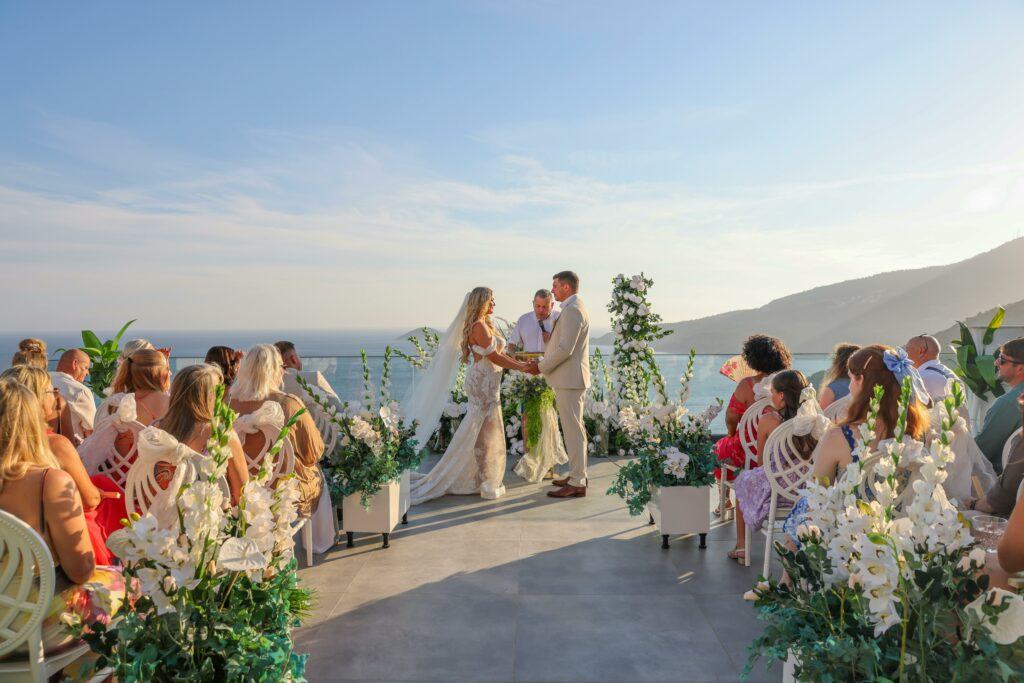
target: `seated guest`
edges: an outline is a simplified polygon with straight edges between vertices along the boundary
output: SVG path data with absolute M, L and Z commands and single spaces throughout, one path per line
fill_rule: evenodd
M 106 547 L 106 540 L 110 533 L 121 528 L 120 520 L 126 517 L 125 508 L 118 489 L 114 483 L 102 475 L 89 476 L 78 454 L 69 439 L 54 432 L 44 424 L 48 446 L 63 470 L 71 476 L 81 496 L 97 563 L 102 565 L 111 564 L 113 559 Z M 40 404 L 44 418 L 48 420 L 57 415 L 56 395 L 47 372 L 42 369 L 21 365 L 9 369 L 0 374 L 0 378 L 12 378 L 32 390 Z
M 929 335 L 919 335 L 908 340 L 904 347 L 908 356 L 918 370 L 927 391 L 934 404 L 943 400 L 948 394 L 948 382 L 953 381 L 959 381 L 953 371 L 938 360 L 941 348 L 937 339 Z
M 859 459 L 855 451 L 859 426 L 866 421 L 875 386 L 883 386 L 884 392 L 875 426 L 875 442 L 870 446 L 875 447 L 879 441 L 892 438 L 899 413 L 899 401 L 904 377 L 917 375 L 909 359 L 901 361 L 898 351 L 884 345 L 871 345 L 860 349 L 848 359 L 851 400 L 845 420 L 827 429 L 811 455 L 814 465 L 812 476 L 820 483 L 834 484 L 848 464 Z M 912 395 L 908 410 L 906 434 L 915 440 L 921 440 L 928 429 L 929 423 L 927 409 L 916 395 Z M 806 499 L 801 498 L 785 521 L 784 530 L 793 541 L 797 541 L 797 528 L 805 521 L 807 508 Z
M 22 365 L 28 365 L 46 370 L 48 369 L 48 364 L 47 347 L 44 340 L 33 338 L 27 338 L 20 341 L 18 351 L 14 353 L 11 362 L 11 366 Z
M 850 356 L 861 348 L 857 345 L 848 343 L 839 343 L 834 349 L 831 365 L 822 382 L 819 404 L 823 410 L 837 400 L 841 399 L 849 394 L 849 378 L 847 368 L 847 363 Z
M 83 383 L 90 371 L 91 359 L 87 354 L 79 349 L 71 349 L 64 352 L 58 361 L 55 371 L 50 373 L 53 384 L 67 404 L 70 411 L 71 422 L 70 427 L 71 431 L 68 435 L 77 446 L 93 431 L 96 409 L 95 398 L 92 391 Z
M 147 350 L 151 350 L 155 348 L 153 344 L 148 340 L 139 338 L 127 341 L 123 346 L 117 362 L 119 365 L 126 359 L 137 351 Z
M 72 612 L 88 623 L 107 622 L 124 598 L 124 582 L 116 568 L 97 566 L 80 496 L 72 476 L 62 470 L 47 444 L 42 410 L 36 397 L 29 388 L 12 378 L 2 378 L 0 382 L 0 509 L 22 520 L 40 535 L 49 548 L 55 567 L 57 580 L 53 598 L 42 624 L 43 650 L 51 656 L 73 642 L 60 619 L 64 613 Z M 9 552 L 0 556 L 0 575 L 6 575 L 14 556 Z M 96 593 L 90 586 L 103 585 L 108 590 Z M 104 604 L 103 594 L 110 591 L 111 604 Z M 27 653 L 25 648 L 15 654 L 22 657 Z
M 279 391 L 285 368 L 281 355 L 275 345 L 261 344 L 253 347 L 243 356 L 236 379 L 229 392 L 230 407 L 240 415 L 247 415 L 256 411 L 267 401 L 277 402 L 283 410 L 286 421 L 304 407 L 302 402 L 297 396 Z M 288 436 L 294 448 L 295 456 L 295 472 L 301 495 L 298 507 L 301 516 L 310 516 L 315 508 L 323 489 L 323 479 L 317 464 L 324 452 L 324 443 L 313 419 L 308 411 L 302 414 Z M 250 457 L 257 456 L 265 444 L 262 434 L 255 434 L 244 440 L 243 448 Z
M 145 349 L 136 352 L 124 360 L 118 368 L 112 387 L 112 394 L 101 404 L 96 422 L 96 431 L 78 449 L 90 472 L 105 472 L 119 485 L 123 486 L 129 467 L 134 461 L 134 433 L 123 423 L 124 419 L 131 423 L 137 422 L 145 426 L 152 424 L 166 413 L 169 401 L 170 368 L 165 353 L 155 349 Z M 108 459 L 111 448 L 129 459 L 116 466 Z M 123 403 L 130 402 L 130 408 L 125 411 Z M 122 418 L 127 411 L 128 417 Z
M 1006 392 L 994 401 L 986 413 L 981 427 L 975 436 L 975 441 L 997 473 L 1002 470 L 1001 456 L 1005 443 L 1012 433 L 1022 425 L 1022 418 L 1017 402 L 1024 389 L 1024 337 L 1004 343 L 998 350 L 995 361 L 997 376 L 1005 384 Z
M 815 404 L 814 391 L 810 387 L 805 376 L 799 370 L 786 370 L 776 374 L 772 377 L 770 392 L 772 407 L 760 417 L 757 427 L 757 453 L 764 453 L 764 448 L 770 434 L 784 422 L 804 413 L 807 419 L 798 424 L 799 430 L 794 430 L 793 442 L 797 449 L 797 455 L 806 461 L 810 458 L 819 437 L 829 422 Z M 743 562 L 745 555 L 745 531 L 747 523 L 754 529 L 760 529 L 769 513 L 771 490 L 767 474 L 763 466 L 740 472 L 735 479 L 734 489 L 737 501 L 736 522 L 736 546 L 727 556 Z
M 1024 437 L 1017 440 L 1016 444 L 1010 453 L 1006 464 L 995 485 L 990 488 L 981 499 L 967 501 L 967 507 L 989 514 L 1004 516 L 1009 515 L 1014 508 L 1017 501 L 1017 495 L 1024 477 Z M 1018 396 L 1018 405 L 1024 412 L 1024 396 Z
M 739 382 L 730 399 L 726 412 L 726 421 L 727 435 L 714 444 L 714 449 L 718 462 L 740 468 L 745 466 L 745 456 L 737 429 L 740 419 L 747 409 L 756 400 L 754 388 L 767 376 L 789 368 L 792 361 L 791 355 L 784 343 L 778 339 L 764 335 L 753 335 L 744 342 L 742 356 L 747 365 L 757 373 Z M 716 477 L 721 478 L 722 468 L 717 468 Z M 734 475 L 727 471 L 728 478 L 732 479 Z
M 540 289 L 535 294 L 533 300 L 533 310 L 521 316 L 516 323 L 508 342 L 509 350 L 531 353 L 543 353 L 555 324 L 561 312 L 554 309 L 554 297 L 551 291 L 546 289 Z
M 294 343 L 287 341 L 277 341 L 274 345 L 281 355 L 285 369 L 282 384 L 283 392 L 299 397 L 304 402 L 307 398 L 307 393 L 298 382 L 297 377 L 301 377 L 307 384 L 322 391 L 326 399 L 339 411 L 342 407 L 342 403 L 336 393 L 321 372 L 313 370 L 304 371 L 302 360 L 296 350 Z
M 213 420 L 217 386 L 222 383 L 222 375 L 216 366 L 206 363 L 185 367 L 177 373 L 171 386 L 169 407 L 165 415 L 156 422 L 155 426 L 172 436 L 176 441 L 199 453 L 205 453 Z M 240 440 L 232 429 L 229 433 L 228 445 L 232 457 L 228 460 L 226 475 L 233 505 L 237 505 L 243 488 L 249 479 L 247 464 Z M 156 467 L 157 482 L 164 488 L 171 482 L 175 469 L 174 465 L 162 464 Z
M 230 388 L 237 374 L 239 365 L 244 354 L 239 350 L 235 350 L 226 346 L 213 346 L 208 351 L 205 357 L 204 363 L 215 365 L 221 370 L 223 378 L 223 382 L 227 388 Z

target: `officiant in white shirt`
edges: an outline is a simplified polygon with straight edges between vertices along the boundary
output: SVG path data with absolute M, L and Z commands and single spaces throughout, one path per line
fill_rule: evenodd
M 533 300 L 533 310 L 521 316 L 516 323 L 509 340 L 510 350 L 532 353 L 542 353 L 549 339 L 555 323 L 559 316 L 559 311 L 554 309 L 555 300 L 552 292 L 546 289 L 540 289 L 535 294 Z

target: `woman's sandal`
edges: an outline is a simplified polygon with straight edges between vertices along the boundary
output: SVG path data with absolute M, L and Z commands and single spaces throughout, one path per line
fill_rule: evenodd
M 731 550 L 727 553 L 727 557 L 736 561 L 741 562 L 745 559 L 745 548 L 738 548 L 738 547 Z
M 718 517 L 722 517 L 723 513 L 721 505 L 720 505 L 715 508 L 713 512 L 714 516 Z M 733 510 L 735 506 L 734 506 L 730 500 L 725 507 L 726 512 Z

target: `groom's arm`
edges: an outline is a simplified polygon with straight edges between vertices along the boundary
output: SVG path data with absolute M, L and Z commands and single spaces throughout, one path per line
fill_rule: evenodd
M 557 329 L 558 335 L 557 344 L 548 346 L 545 350 L 544 355 L 539 365 L 539 369 L 543 374 L 547 374 L 571 357 L 579 342 L 584 327 L 581 313 L 575 309 L 562 310 Z

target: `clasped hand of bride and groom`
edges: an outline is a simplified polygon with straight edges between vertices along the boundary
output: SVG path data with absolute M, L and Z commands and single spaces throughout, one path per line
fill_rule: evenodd
M 411 504 L 417 504 L 448 494 L 479 494 L 482 498 L 495 499 L 505 494 L 506 444 L 500 396 L 502 370 L 507 369 L 542 375 L 553 390 L 569 466 L 568 475 L 553 482 L 558 488 L 547 495 L 556 498 L 585 497 L 587 488 L 587 441 L 583 418 L 584 396 L 590 385 L 589 354 L 589 314 L 578 296 L 579 278 L 569 270 L 555 274 L 551 290 L 561 305 L 561 314 L 555 324 L 541 361 L 520 361 L 506 353 L 507 344 L 491 320 L 495 305 L 492 289 L 479 286 L 467 294 L 454 320 L 441 338 L 430 364 L 412 385 L 403 404 L 407 417 L 417 422 L 416 440 L 425 445 L 437 426 L 461 363 L 468 363 L 464 386 L 468 399 L 467 411 L 442 457 L 428 473 L 412 473 Z M 552 441 L 550 448 L 562 449 L 557 428 L 546 430 Z

